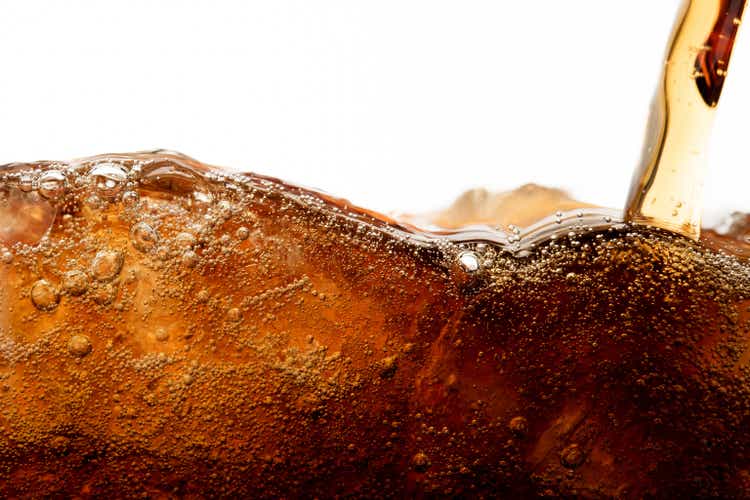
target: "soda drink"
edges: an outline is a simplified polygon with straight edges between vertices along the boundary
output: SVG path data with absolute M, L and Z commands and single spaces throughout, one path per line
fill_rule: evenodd
M 669 213 L 649 212 L 633 200 L 623 213 L 570 200 L 560 192 L 530 185 L 498 197 L 477 191 L 428 221 L 399 221 L 272 178 L 229 172 L 165 150 L 58 162 L 17 163 L 0 167 L 0 494 L 4 497 L 243 497 L 502 497 L 665 498 L 750 496 L 750 406 L 750 279 L 748 218 L 738 213 L 728 231 L 696 230 L 697 198 L 681 199 L 689 217 L 672 226 Z M 654 184 L 636 175 L 636 200 L 648 200 Z M 645 161 L 645 178 L 656 178 L 661 164 Z M 742 15 L 721 2 L 716 14 Z

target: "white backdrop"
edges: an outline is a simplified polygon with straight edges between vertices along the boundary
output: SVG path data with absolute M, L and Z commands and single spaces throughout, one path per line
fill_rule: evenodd
M 3 1 L 0 6 L 0 163 L 23 160 L 54 159 L 163 147 L 178 150 L 206 162 L 259 172 L 325 190 L 376 210 L 421 211 L 445 205 L 465 189 L 476 186 L 507 189 L 529 181 L 564 187 L 586 201 L 621 207 L 640 149 L 645 122 L 678 0 L 455 1 L 429 0 L 119 1 Z M 733 208 L 750 209 L 746 121 L 750 121 L 750 97 L 739 90 L 750 88 L 750 35 L 741 32 L 715 130 L 707 202 L 710 214 Z

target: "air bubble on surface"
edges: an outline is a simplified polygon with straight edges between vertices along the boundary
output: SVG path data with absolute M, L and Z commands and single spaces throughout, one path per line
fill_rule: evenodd
M 30 175 L 24 174 L 20 179 L 18 185 L 20 190 L 27 193 L 33 190 L 33 180 Z
M 38 180 L 38 189 L 40 194 L 44 197 L 51 200 L 57 200 L 65 193 L 65 177 L 63 173 L 56 170 L 52 170 L 43 174 Z
M 127 177 L 127 173 L 123 167 L 115 163 L 108 162 L 101 163 L 92 168 L 89 174 L 97 193 L 104 198 L 114 198 L 123 188 Z
M 478 271 L 480 267 L 480 263 L 479 258 L 476 253 L 470 251 L 466 251 L 461 253 L 458 258 L 460 266 L 465 272 L 472 273 Z
M 201 175 L 188 166 L 171 161 L 162 160 L 143 165 L 140 180 L 141 186 L 147 189 L 163 192 L 188 195 L 190 203 L 201 205 L 210 203 L 214 200 L 209 188 Z

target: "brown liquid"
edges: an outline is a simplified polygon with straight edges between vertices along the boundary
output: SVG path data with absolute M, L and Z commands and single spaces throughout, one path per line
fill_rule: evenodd
M 323 195 L 259 176 L 231 174 L 170 152 L 95 157 L 78 161 L 10 165 L 0 168 L 0 497 L 296 498 L 363 497 L 639 498 L 750 497 L 750 270 L 749 217 L 737 216 L 728 235 L 706 231 L 700 243 L 658 229 L 621 224 L 615 215 L 567 199 L 559 193 L 530 185 L 504 196 L 465 197 L 438 220 L 457 229 L 471 221 L 501 225 L 505 231 L 456 229 L 451 232 L 429 233 Z M 719 81 L 707 76 L 700 95 L 712 103 Z
M 686 0 L 670 43 L 664 71 L 654 103 L 641 164 L 634 177 L 625 212 L 626 220 L 665 228 L 695 239 L 699 238 L 702 207 L 702 187 L 705 169 L 706 150 L 715 113 L 727 73 L 732 49 L 745 6 L 745 0 Z
M 748 390 L 750 268 L 746 262 L 660 231 L 629 228 L 577 210 L 518 233 L 462 232 L 442 236 L 418 231 L 327 197 L 253 175 L 228 174 L 177 155 L 160 153 L 101 157 L 65 164 L 18 164 L 0 170 L 0 227 L 4 227 L 0 268 L 0 496 L 234 497 L 573 496 L 744 496 L 750 491 Z M 739 219 L 732 236 L 705 235 L 710 246 L 742 257 L 749 251 Z M 538 188 L 526 188 L 515 195 L 533 211 Z

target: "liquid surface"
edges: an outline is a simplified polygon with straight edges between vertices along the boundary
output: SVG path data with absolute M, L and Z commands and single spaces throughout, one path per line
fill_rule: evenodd
M 68 163 L 17 164 L 0 168 L 0 487 L 0 496 L 200 497 L 205 496 L 279 497 L 532 496 L 627 497 L 750 496 L 750 407 L 749 269 L 746 220 L 738 215 L 725 235 L 707 231 L 701 244 L 657 230 L 630 227 L 587 206 L 518 228 L 518 216 L 500 210 L 489 218 L 505 231 L 476 227 L 460 232 L 424 232 L 329 197 L 258 176 L 230 174 L 176 154 L 159 153 L 95 157 Z M 542 212 L 537 194 L 519 193 L 529 213 Z M 552 196 L 552 205 L 575 202 Z

